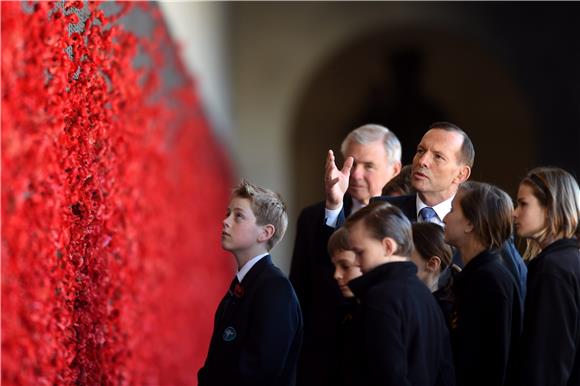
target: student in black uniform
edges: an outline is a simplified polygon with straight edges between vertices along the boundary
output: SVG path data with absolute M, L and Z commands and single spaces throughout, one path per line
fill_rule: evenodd
M 578 231 L 580 212 L 580 191 L 577 181 L 567 172 L 558 168 L 539 167 L 530 171 L 520 184 L 517 199 L 517 208 L 514 215 L 517 234 L 527 240 L 527 248 L 524 256 L 528 261 L 528 276 L 524 323 L 520 354 L 520 372 L 519 384 L 527 386 L 580 386 L 580 255 L 578 240 L 575 235 Z
M 207 357 L 204 365 L 198 372 L 198 386 L 294 386 L 297 360 L 302 340 L 302 316 L 296 295 L 288 279 L 272 263 L 269 252 L 283 236 L 287 226 L 286 206 L 276 193 L 243 181 L 234 189 L 223 225 L 221 240 L 222 247 L 233 254 L 238 264 L 238 271 L 227 294 L 223 298 L 216 312 L 213 332 Z
M 450 327 L 451 315 L 453 308 L 453 293 L 452 288 L 453 276 L 462 270 L 451 262 L 453 253 L 452 248 L 444 241 L 444 229 L 437 224 L 428 222 L 412 223 L 414 248 L 410 258 L 417 265 L 419 279 L 430 289 L 440 306 L 444 314 L 448 327 Z
M 348 285 L 352 291 L 361 301 L 361 315 L 362 347 L 358 353 L 365 364 L 358 384 L 367 386 L 378 385 L 413 385 L 418 386 L 455 385 L 451 351 L 448 333 L 441 311 L 430 291 L 418 278 L 416 266 L 409 260 L 413 245 L 410 222 L 401 210 L 387 203 L 376 202 L 369 205 L 350 216 L 345 225 L 348 231 L 350 248 L 355 254 L 363 273 L 361 277 L 351 280 Z
M 335 268 L 334 277 L 345 300 L 341 306 L 340 314 L 342 319 L 338 326 L 336 339 L 337 345 L 335 370 L 331 380 L 333 386 L 357 386 L 361 384 L 359 378 L 362 367 L 360 352 L 362 331 L 360 325 L 360 304 L 348 286 L 349 281 L 362 275 L 362 271 L 353 251 L 349 250 L 348 233 L 346 227 L 341 227 L 332 234 L 328 242 L 328 253 Z
M 455 308 L 452 320 L 451 338 L 454 351 L 457 386 L 502 386 L 510 380 L 508 370 L 513 363 L 514 349 L 521 333 L 522 307 L 516 281 L 502 263 L 498 251 L 511 234 L 513 210 L 513 205 L 507 193 L 489 184 L 473 182 L 462 183 L 452 202 L 452 209 L 445 217 L 445 240 L 459 250 L 465 265 L 463 270 L 454 277 Z

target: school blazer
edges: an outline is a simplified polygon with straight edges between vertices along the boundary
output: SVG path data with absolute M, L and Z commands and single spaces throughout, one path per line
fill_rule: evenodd
M 580 386 L 580 253 L 577 239 L 560 239 L 547 246 L 540 254 L 529 262 L 528 291 L 525 306 L 524 323 L 521 346 L 521 371 L 518 386 L 538 386 L 542 385 L 559 386 Z
M 520 300 L 524 302 L 526 291 L 527 268 L 523 260 L 514 243 L 513 237 L 510 237 L 502 246 L 499 251 L 502 261 L 505 266 L 515 279 L 518 285 Z M 393 197 L 387 196 L 372 197 L 372 201 L 385 201 L 400 208 L 411 222 L 417 222 L 416 194 L 411 195 L 397 196 Z M 453 263 L 460 267 L 464 265 L 459 252 L 455 251 L 453 258 Z
M 295 385 L 295 375 L 298 355 L 302 344 L 303 325 L 301 310 L 293 288 L 289 281 L 279 269 L 274 266 L 269 255 L 261 259 L 247 274 L 237 288 L 232 285 L 220 303 L 215 315 L 214 328 L 207 357 L 204 365 L 198 372 L 198 386 L 288 386 Z

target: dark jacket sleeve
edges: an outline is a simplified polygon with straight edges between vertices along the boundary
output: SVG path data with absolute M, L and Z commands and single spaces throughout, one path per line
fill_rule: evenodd
M 541 276 L 537 277 L 529 288 L 526 303 L 521 350 L 521 385 L 532 386 L 555 385 L 553 386 L 567 385 L 576 355 L 580 355 L 576 350 L 576 338 L 579 334 L 576 330 L 578 314 L 579 300 L 572 287 L 565 278 L 543 272 Z
M 290 270 L 289 278 L 295 290 L 303 311 L 307 313 L 310 308 L 309 302 L 312 297 L 312 284 L 311 279 L 312 271 L 315 259 L 321 259 L 328 256 L 327 247 L 328 241 L 335 229 L 330 227 L 325 224 L 325 214 L 324 203 L 320 203 L 306 208 L 300 213 L 297 223 L 296 234 Z
M 284 277 L 272 277 L 263 283 L 257 294 L 253 305 L 252 318 L 245 344 L 240 357 L 240 386 L 266 386 L 275 385 L 280 378 L 284 378 L 287 361 L 294 362 L 300 348 L 302 328 L 302 321 L 300 309 L 290 283 Z

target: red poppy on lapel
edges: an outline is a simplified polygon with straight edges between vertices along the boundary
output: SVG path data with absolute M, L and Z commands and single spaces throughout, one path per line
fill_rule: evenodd
M 234 290 L 234 295 L 236 298 L 240 298 L 244 296 L 245 291 L 244 287 L 240 284 L 239 283 L 235 285 Z

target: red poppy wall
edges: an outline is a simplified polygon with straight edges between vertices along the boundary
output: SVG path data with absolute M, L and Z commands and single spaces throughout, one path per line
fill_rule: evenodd
M 231 260 L 219 247 L 220 222 L 227 203 L 231 182 L 227 160 L 209 130 L 194 85 L 182 67 L 157 5 L 147 3 L 39 2 L 2 2 L 2 70 L 1 158 L 2 166 L 2 385 L 195 385 L 197 372 L 206 354 L 213 321 L 213 313 L 231 278 Z

